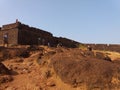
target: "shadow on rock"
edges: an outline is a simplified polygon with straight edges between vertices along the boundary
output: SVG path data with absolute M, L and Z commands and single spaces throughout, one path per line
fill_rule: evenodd
M 17 75 L 18 73 L 14 71 L 10 70 L 2 63 L 0 63 L 0 75 Z

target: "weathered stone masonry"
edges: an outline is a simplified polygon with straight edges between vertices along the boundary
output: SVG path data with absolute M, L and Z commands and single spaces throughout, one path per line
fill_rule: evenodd
M 59 43 L 60 43 L 64 46 L 69 47 L 76 47 L 79 43 L 75 41 L 65 38 L 59 37 L 61 38 L 57 37 L 54 37 L 51 33 L 37 28 L 31 27 L 27 25 L 23 24 L 22 23 L 17 21 L 17 22 L 11 24 L 3 25 L 0 29 L 0 44 L 3 44 L 3 35 L 6 33 L 8 33 L 8 42 L 10 46 L 10 44 L 13 45 L 35 45 L 42 44 L 47 45 L 49 42 L 51 46 L 55 46 Z
M 8 33 L 8 38 L 9 38 L 8 42 L 11 44 L 17 44 L 18 34 L 18 30 L 17 26 L 18 28 L 18 23 L 14 23 L 16 24 L 3 25 L 0 31 L 0 44 L 1 44 L 5 43 L 3 41 L 3 35 L 6 33 Z

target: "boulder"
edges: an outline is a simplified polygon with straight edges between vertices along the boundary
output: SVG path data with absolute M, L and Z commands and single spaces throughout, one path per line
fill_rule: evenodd
M 0 63 L 0 74 L 5 75 L 6 73 L 6 75 L 10 74 L 10 70 L 2 63 Z

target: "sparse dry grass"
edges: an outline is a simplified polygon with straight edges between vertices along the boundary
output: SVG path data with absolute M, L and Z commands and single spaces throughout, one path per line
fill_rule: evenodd
M 24 87 L 23 85 L 23 90 L 40 90 L 40 87 L 38 86 L 32 85 L 34 84 L 27 83 L 27 85 L 26 83 Z
M 107 55 L 111 58 L 112 62 L 114 60 L 118 60 L 119 59 L 120 61 L 120 53 L 116 52 L 108 51 L 94 50 L 94 52 L 99 52 L 103 53 Z

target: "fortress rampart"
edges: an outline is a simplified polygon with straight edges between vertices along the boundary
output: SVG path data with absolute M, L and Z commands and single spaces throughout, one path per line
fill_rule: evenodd
M 43 44 L 44 45 L 48 45 L 48 43 L 52 46 L 58 46 L 56 45 L 60 43 L 63 45 L 61 46 L 70 47 L 75 47 L 80 43 L 66 38 L 58 37 L 54 37 L 52 34 L 52 33 L 45 31 L 44 30 L 33 27 L 31 27 L 27 25 L 20 23 L 22 22 L 16 21 L 15 23 L 7 24 L 8 25 L 3 25 L 0 30 L 0 44 L 1 44 L 5 43 L 3 42 L 3 38 L 4 34 L 6 34 L 7 32 L 8 36 L 8 44 L 17 45 L 39 45 Z
M 85 44 L 91 46 L 94 50 L 98 50 L 111 51 L 120 52 L 120 44 Z

